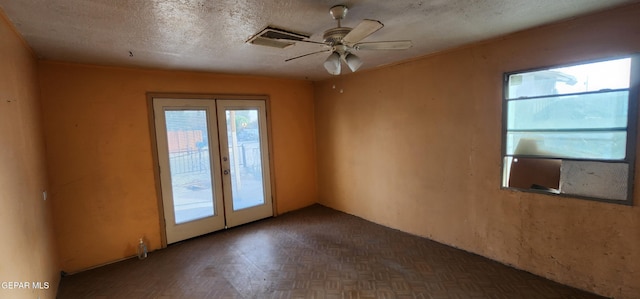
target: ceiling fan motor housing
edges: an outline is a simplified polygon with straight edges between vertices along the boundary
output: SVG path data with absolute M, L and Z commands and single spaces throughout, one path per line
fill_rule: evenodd
M 323 36 L 324 42 L 331 44 L 332 46 L 341 43 L 343 38 L 352 30 L 352 28 L 346 27 L 337 27 L 325 31 Z

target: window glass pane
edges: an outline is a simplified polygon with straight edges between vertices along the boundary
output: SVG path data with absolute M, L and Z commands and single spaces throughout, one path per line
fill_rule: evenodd
M 628 98 L 630 93 L 626 90 L 613 92 L 539 98 L 527 100 L 508 101 L 508 119 L 507 130 L 525 130 L 536 129 L 540 130 L 584 129 L 627 128 Z
M 629 88 L 630 80 L 630 72 L 631 58 L 620 59 L 579 65 L 531 72 L 512 74 L 509 77 L 507 98 L 510 99 L 551 95 L 576 93 L 605 90 L 608 89 L 624 89 Z
M 596 132 L 507 132 L 506 141 L 506 154 L 511 155 L 536 156 L 566 158 L 599 159 L 609 160 L 618 159 L 624 159 L 626 152 L 626 131 L 598 131 Z

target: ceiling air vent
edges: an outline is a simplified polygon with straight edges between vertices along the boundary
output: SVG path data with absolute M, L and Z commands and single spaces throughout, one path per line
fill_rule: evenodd
M 247 40 L 246 42 L 251 44 L 272 47 L 284 49 L 295 44 L 294 41 L 298 41 L 309 38 L 309 36 L 297 33 L 292 32 L 277 28 L 268 26 Z

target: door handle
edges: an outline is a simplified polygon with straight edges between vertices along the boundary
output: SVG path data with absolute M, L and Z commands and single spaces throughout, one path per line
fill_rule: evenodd
M 228 169 L 224 169 L 226 170 L 223 170 L 223 174 L 225 175 L 229 175 L 230 171 Z

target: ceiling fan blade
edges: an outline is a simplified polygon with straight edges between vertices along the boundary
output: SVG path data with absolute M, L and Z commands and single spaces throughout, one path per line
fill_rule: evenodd
M 295 57 L 287 59 L 284 61 L 287 62 L 296 59 L 301 58 L 312 55 L 322 53 L 329 52 L 332 50 L 330 49 L 326 49 L 328 50 L 323 50 L 309 53 Z
M 275 40 L 286 41 L 301 42 L 305 43 L 318 44 L 323 45 L 327 45 L 327 44 L 323 42 L 319 42 L 307 40 L 302 40 L 290 39 L 286 39 L 280 38 Z
M 412 42 L 409 40 L 401 40 L 399 41 L 390 41 L 372 42 L 368 42 L 358 43 L 353 46 L 354 49 L 359 50 L 401 50 L 408 49 L 412 47 Z
M 349 32 L 343 39 L 343 43 L 349 45 L 357 43 L 368 36 L 382 28 L 384 25 L 380 21 L 374 20 L 365 19 Z

